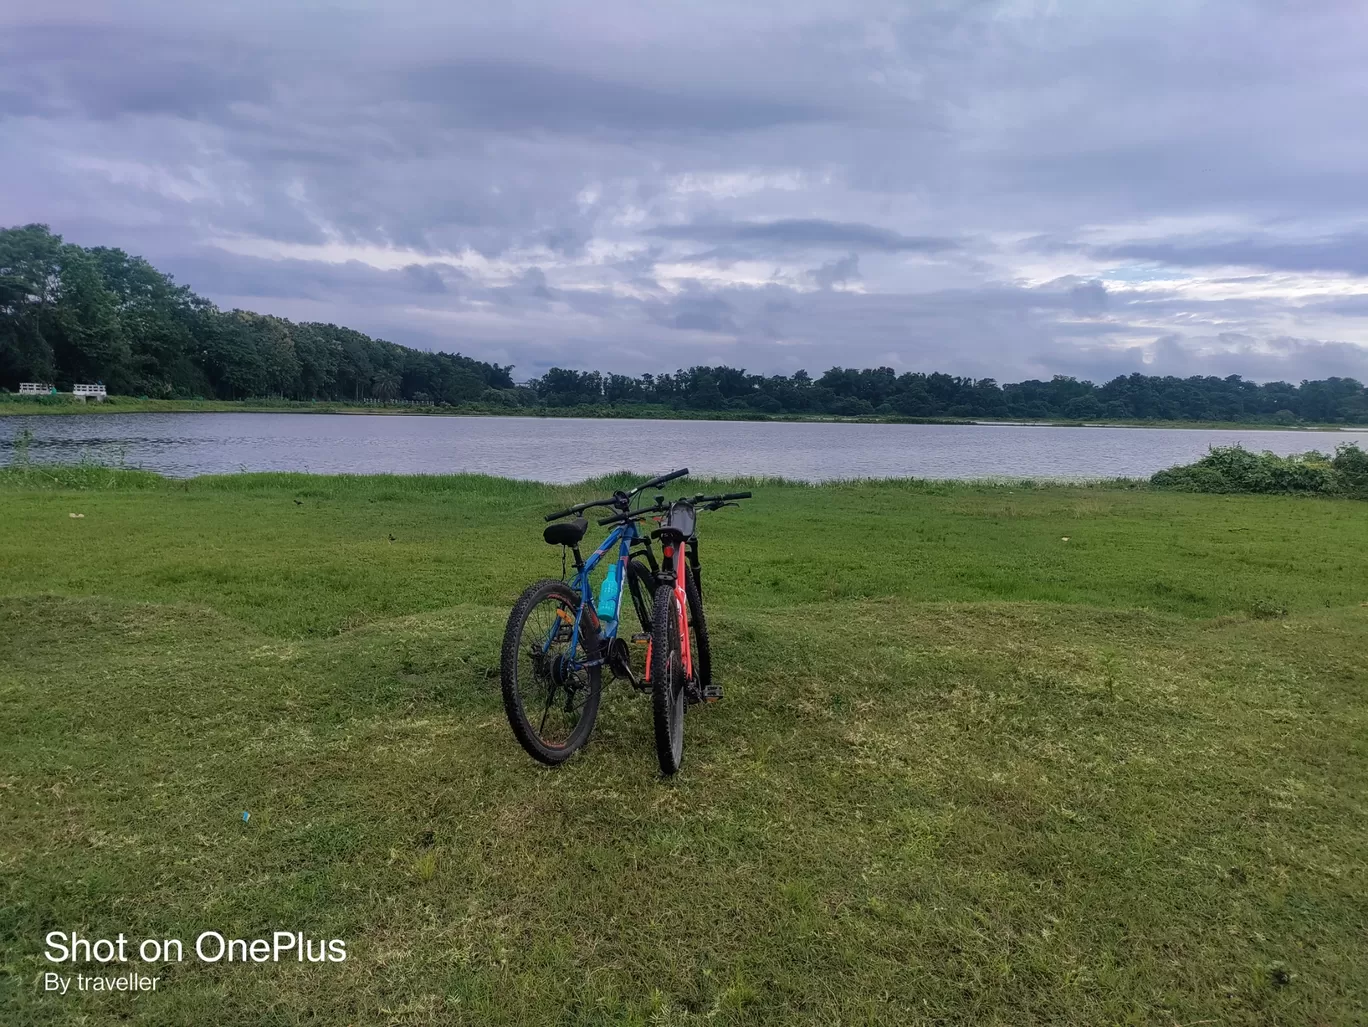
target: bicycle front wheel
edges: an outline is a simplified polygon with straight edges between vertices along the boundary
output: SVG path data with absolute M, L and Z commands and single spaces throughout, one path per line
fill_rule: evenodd
M 651 679 L 654 733 L 659 764 L 663 774 L 672 775 L 680 769 L 683 756 L 683 729 L 686 704 L 687 678 L 682 658 L 680 624 L 680 605 L 673 586 L 664 583 L 657 590 L 653 606 L 653 625 L 651 645 Z
M 585 744 L 593 728 L 601 697 L 601 665 L 585 666 L 598 657 L 598 632 L 588 620 L 581 621 L 578 641 L 572 649 L 573 628 L 580 619 L 581 596 L 563 581 L 547 579 L 530 586 L 513 606 L 506 628 L 501 655 L 501 682 L 504 706 L 512 731 L 524 749 L 535 759 L 549 765 L 559 765 Z

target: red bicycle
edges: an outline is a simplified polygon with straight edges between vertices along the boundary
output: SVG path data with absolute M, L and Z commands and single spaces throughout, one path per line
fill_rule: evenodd
M 711 496 L 698 495 L 666 504 L 663 496 L 657 496 L 654 506 L 611 516 L 598 521 L 603 526 L 650 518 L 661 525 L 650 534 L 662 543 L 664 561 L 655 572 L 656 587 L 651 615 L 652 623 L 646 659 L 646 682 L 652 693 L 654 733 L 659 764 L 663 774 L 674 775 L 683 763 L 683 728 L 686 707 L 699 702 L 714 702 L 722 698 L 722 688 L 712 680 L 711 654 L 701 590 L 701 568 L 698 555 L 697 510 L 718 510 L 752 497 L 750 491 Z

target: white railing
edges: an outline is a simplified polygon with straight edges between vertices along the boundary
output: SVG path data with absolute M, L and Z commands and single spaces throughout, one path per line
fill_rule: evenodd
M 107 394 L 105 386 L 101 384 L 75 384 L 73 387 L 73 396 L 83 399 L 89 397 L 101 400 L 107 399 Z
M 20 383 L 19 390 L 19 395 L 47 395 L 53 393 L 55 390 L 53 385 L 49 383 Z

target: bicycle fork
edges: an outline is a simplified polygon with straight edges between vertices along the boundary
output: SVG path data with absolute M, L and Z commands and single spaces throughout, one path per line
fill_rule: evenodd
M 693 664 L 688 623 L 688 603 L 686 586 L 685 548 L 678 544 L 666 544 L 663 553 L 665 561 L 658 580 L 671 584 L 676 602 L 679 621 L 680 653 L 687 680 L 692 681 L 694 677 Z M 652 661 L 654 638 L 647 643 L 645 682 L 651 682 Z M 691 565 L 697 569 L 696 543 L 688 547 Z

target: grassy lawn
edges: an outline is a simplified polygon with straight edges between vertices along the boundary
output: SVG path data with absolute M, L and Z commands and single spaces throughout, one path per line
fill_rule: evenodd
M 752 505 L 702 517 L 704 583 L 724 704 L 689 716 L 684 772 L 666 782 L 655 771 L 647 701 L 610 684 L 593 743 L 558 772 L 538 767 L 516 746 L 499 705 L 496 652 L 509 605 L 528 581 L 560 572 L 559 555 L 540 542 L 540 513 L 605 487 L 558 488 L 469 476 L 408 479 L 249 475 L 180 482 L 92 469 L 0 471 L 0 1022 L 6 1024 L 730 1024 L 1341 1024 L 1361 1022 L 1368 985 L 1368 507 L 1351 501 L 903 483 L 824 486 L 758 485 Z M 186 961 L 95 968 L 161 975 L 156 993 L 44 995 L 43 936 L 50 931 L 185 939 Z M 190 949 L 202 930 L 250 940 L 282 929 L 347 941 L 345 963 L 201 964 Z

